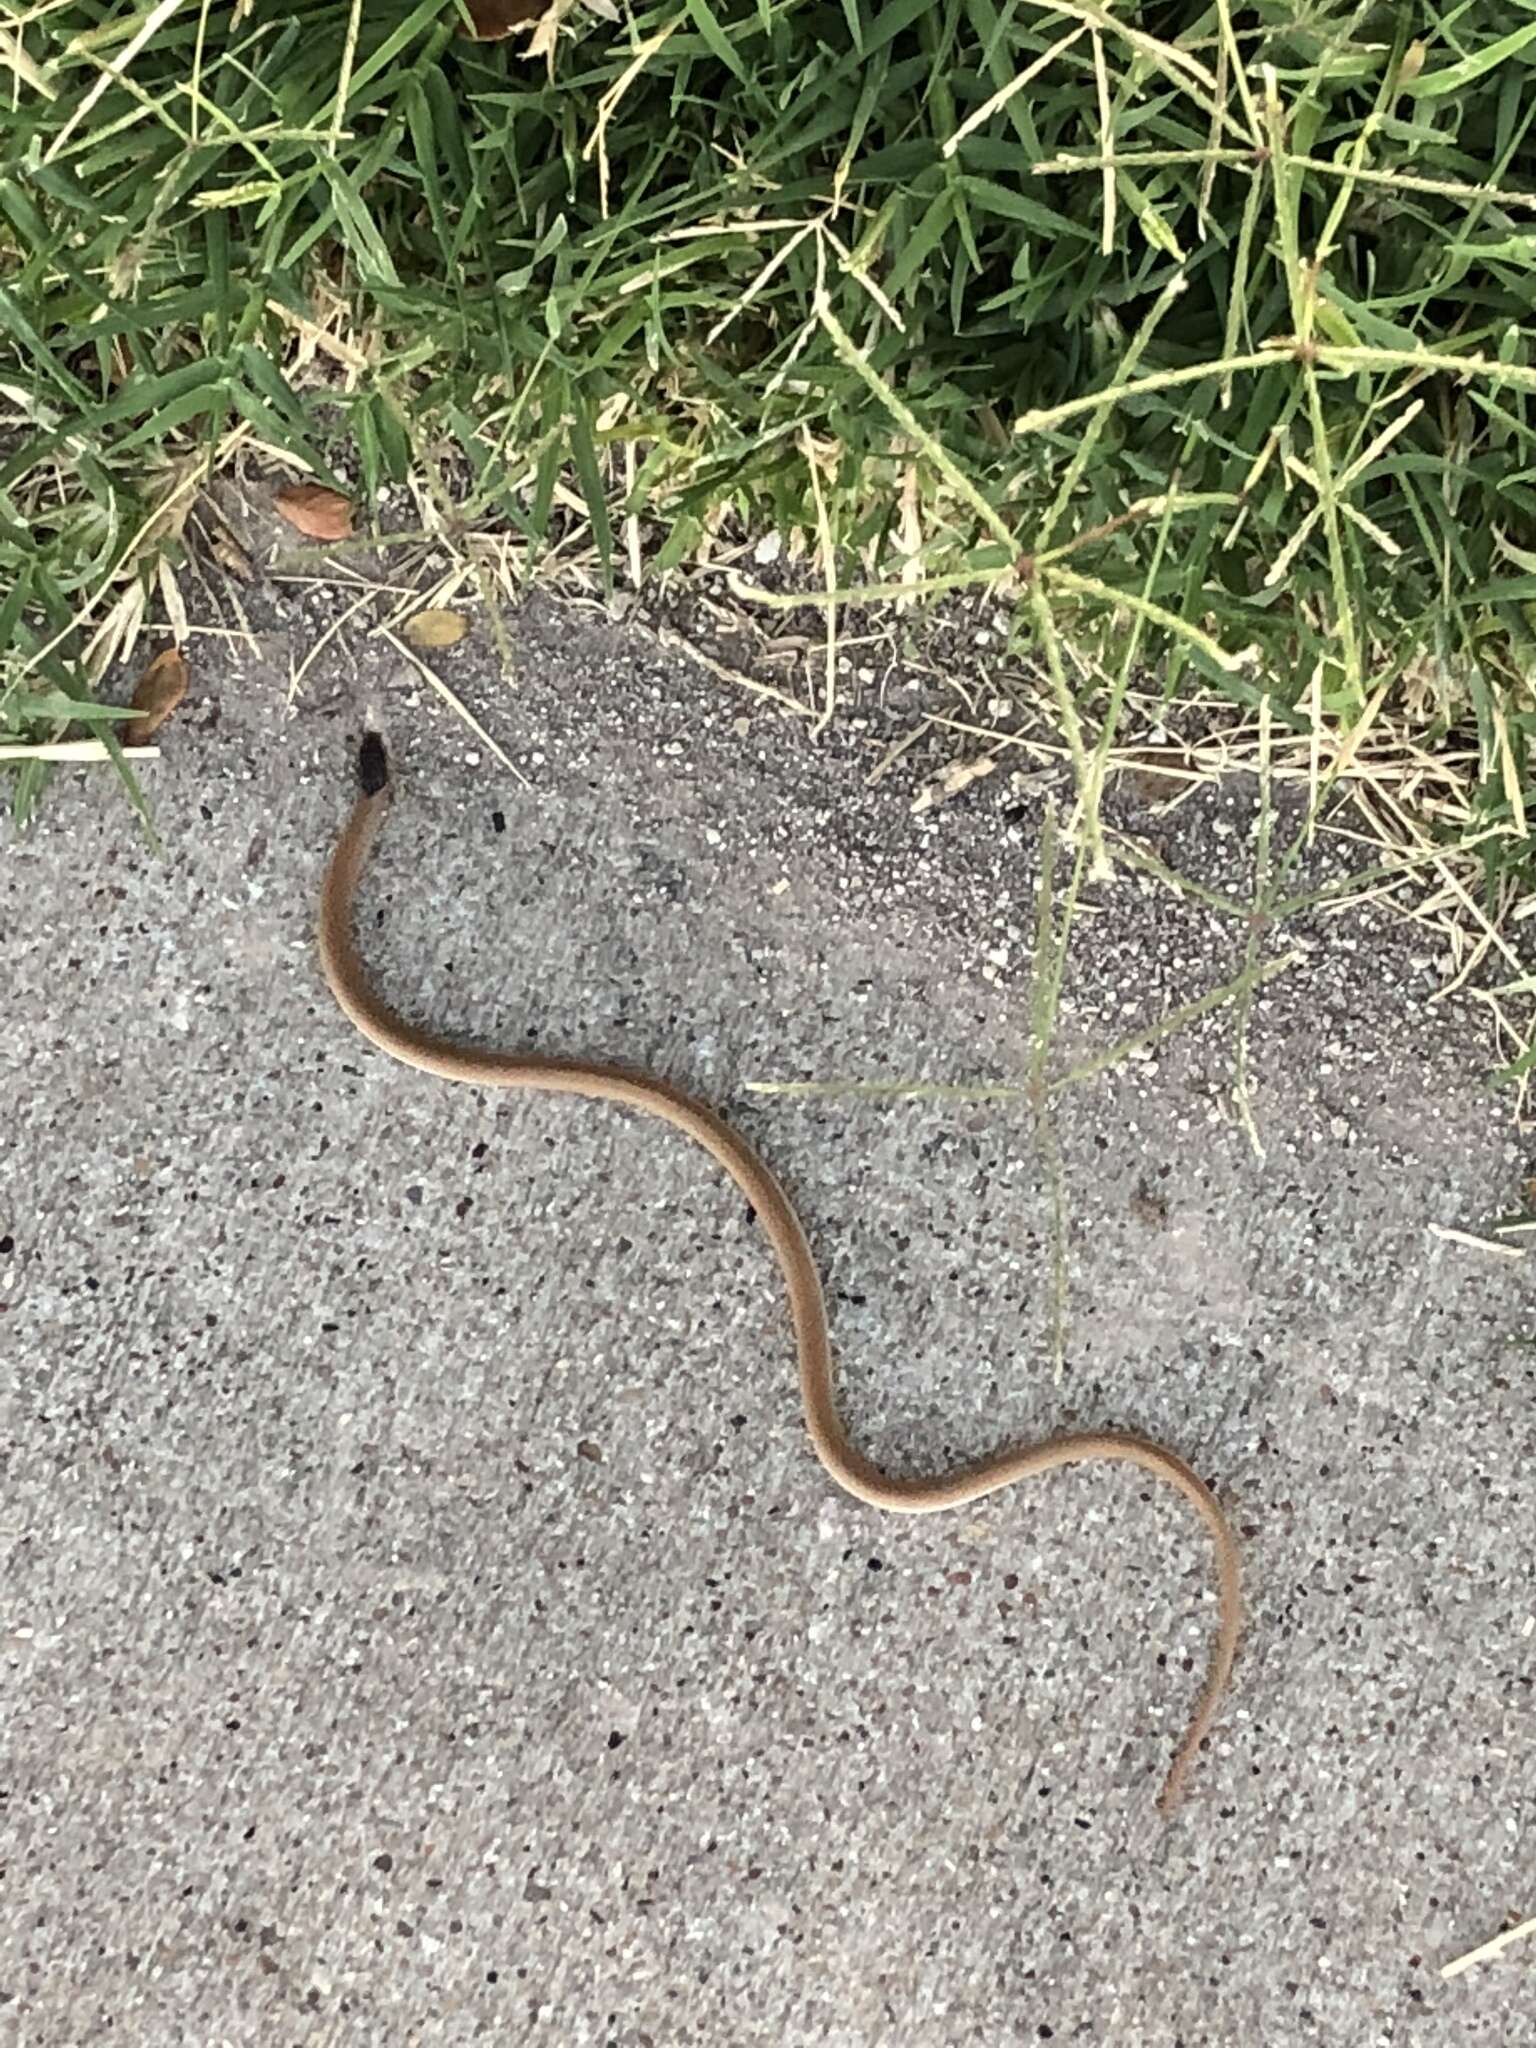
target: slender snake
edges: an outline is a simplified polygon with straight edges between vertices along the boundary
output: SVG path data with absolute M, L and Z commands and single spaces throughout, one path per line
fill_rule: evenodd
M 342 1011 L 365 1037 L 396 1060 L 443 1079 L 483 1087 L 530 1089 L 604 1099 L 660 1117 L 696 1141 L 729 1173 L 752 1207 L 777 1256 L 785 1281 L 798 1356 L 805 1420 L 813 1447 L 832 1479 L 856 1499 L 893 1513 L 922 1514 L 960 1506 L 1059 1465 L 1101 1458 L 1129 1462 L 1176 1488 L 1198 1510 L 1215 1543 L 1220 1617 L 1206 1675 L 1189 1727 L 1171 1763 L 1158 1802 L 1166 1814 L 1174 1805 L 1229 1683 L 1241 1622 L 1238 1552 L 1230 1526 L 1213 1492 L 1180 1456 L 1160 1445 L 1117 1431 L 1080 1432 L 1001 1452 L 973 1466 L 933 1480 L 888 1477 L 851 1445 L 837 1411 L 827 1322 L 819 1277 L 801 1222 L 775 1178 L 746 1141 L 712 1111 L 662 1080 L 623 1067 L 586 1060 L 465 1048 L 407 1024 L 385 1005 L 369 983 L 353 937 L 353 909 L 359 881 L 390 796 L 390 774 L 383 742 L 366 734 L 359 757 L 361 792 L 332 856 L 322 890 L 318 937 L 323 972 Z

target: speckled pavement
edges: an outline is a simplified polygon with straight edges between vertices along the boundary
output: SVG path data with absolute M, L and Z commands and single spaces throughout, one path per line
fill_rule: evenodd
M 1048 1346 L 1050 1199 L 1025 1117 L 1008 1106 L 783 1100 L 746 1092 L 750 1078 L 1020 1076 L 1038 801 L 992 784 L 914 821 L 900 776 L 864 786 L 879 715 L 812 749 L 770 714 L 608 627 L 536 605 L 518 622 L 515 690 L 468 643 L 443 669 L 515 751 L 535 789 L 521 789 L 377 651 L 346 655 L 286 713 L 287 674 L 314 622 L 268 615 L 258 653 L 202 642 L 193 693 L 147 778 L 168 858 L 150 858 L 104 776 L 65 783 L 0 867 L 6 993 L 0 1287 L 4 1694 L 0 2038 L 18 2044 L 475 2043 L 982 2048 L 1050 2041 L 1152 2048 L 1533 2042 L 1528 1956 L 1441 1983 L 1439 1965 L 1535 1907 L 1530 1269 L 1433 1234 L 1485 1225 L 1529 1168 L 1469 1010 L 1419 1007 L 1433 968 L 1386 922 L 1327 923 L 1257 1005 L 1252 1052 L 1263 1162 L 1230 1116 L 1230 1015 L 1061 1102 L 1073 1331 L 1060 1385 Z M 724 1107 L 783 1173 L 824 1263 L 850 1419 L 873 1456 L 922 1472 L 1064 1424 L 1132 1426 L 1176 1444 L 1219 1488 L 1242 1532 L 1252 1610 L 1234 1697 L 1171 1825 L 1152 1800 L 1190 1706 L 1213 1615 L 1207 1539 L 1179 1500 L 1124 1469 L 1070 1471 L 931 1521 L 887 1520 L 836 1493 L 804 1441 L 775 1269 L 739 1198 L 680 1137 L 604 1107 L 455 1091 L 385 1061 L 344 1026 L 316 973 L 312 907 L 364 717 L 389 731 L 403 783 L 366 905 L 365 942 L 386 986 L 412 1014 L 472 1035 L 648 1062 Z M 1236 940 L 1214 917 L 1126 878 L 1091 892 L 1067 989 L 1076 1047 L 1102 1045 L 1234 972 Z M 1236 878 L 1247 849 L 1238 795 L 1164 826 L 1167 857 Z

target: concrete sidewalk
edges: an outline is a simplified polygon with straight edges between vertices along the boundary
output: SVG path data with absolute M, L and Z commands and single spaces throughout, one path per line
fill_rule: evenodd
M 1427 967 L 1385 922 L 1330 923 L 1258 1004 L 1252 1053 L 1264 1163 L 1230 1118 L 1231 1016 L 1214 1016 L 1132 1071 L 1070 1092 L 1059 1119 L 1071 1213 L 1072 1343 L 1060 1386 L 1049 1355 L 1050 1198 L 1024 1116 L 1003 1105 L 779 1101 L 743 1091 L 753 1077 L 1020 1078 L 1037 806 L 988 785 L 916 822 L 896 781 L 864 787 L 880 719 L 822 747 L 619 632 L 535 605 L 518 621 L 515 695 L 467 647 L 445 669 L 527 768 L 525 793 L 384 657 L 364 650 L 281 711 L 304 622 L 272 613 L 257 657 L 197 652 L 195 688 L 147 779 L 170 857 L 151 860 L 105 775 L 64 786 L 0 871 L 8 994 L 0 1264 L 7 1872 L 0 1904 L 0 2034 L 19 2043 L 513 2042 L 971 2048 L 1049 2041 L 1154 2048 L 1531 2041 L 1529 1954 L 1441 1983 L 1438 1965 L 1535 1908 L 1530 1267 L 1435 1236 L 1498 1215 L 1528 1166 L 1467 1010 L 1418 1007 Z M 444 1087 L 376 1056 L 331 1006 L 311 946 L 315 896 L 365 718 L 389 732 L 403 784 L 367 900 L 367 951 L 403 1008 L 468 1037 L 649 1063 L 724 1108 L 783 1173 L 824 1265 L 849 1417 L 871 1456 L 919 1472 L 1069 1424 L 1131 1426 L 1173 1443 L 1217 1486 L 1243 1533 L 1251 1615 L 1235 1693 L 1172 1825 L 1152 1805 L 1203 1665 L 1213 1613 L 1208 1540 L 1175 1497 L 1120 1469 L 1062 1472 L 953 1516 L 898 1522 L 839 1496 L 805 1443 L 776 1271 L 739 1198 L 683 1139 L 619 1111 Z M 1068 980 L 1073 1043 L 1100 1046 L 1233 974 L 1232 930 L 1126 878 L 1093 893 Z M 1179 815 L 1168 857 L 1239 879 L 1247 817 L 1237 797 Z

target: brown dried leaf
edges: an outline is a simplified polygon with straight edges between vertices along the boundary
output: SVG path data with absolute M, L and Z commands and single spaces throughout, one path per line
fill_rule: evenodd
M 453 646 L 463 639 L 468 630 L 468 620 L 462 615 L 449 610 L 427 609 L 415 614 L 404 626 L 404 636 L 410 644 L 419 650 L 441 649 Z
M 472 40 L 495 41 L 503 39 L 515 31 L 530 28 L 547 12 L 549 0 L 465 0 L 465 6 L 473 24 L 473 29 L 465 29 L 460 22 L 460 31 Z
M 124 724 L 123 743 L 131 747 L 144 745 L 179 706 L 188 688 L 188 665 L 175 647 L 166 650 L 152 660 L 141 676 L 134 690 L 132 704 L 139 716 Z
M 286 486 L 277 492 L 274 502 L 277 513 L 303 535 L 322 541 L 337 541 L 350 538 L 353 532 L 351 503 L 342 494 L 323 486 L 308 484 Z

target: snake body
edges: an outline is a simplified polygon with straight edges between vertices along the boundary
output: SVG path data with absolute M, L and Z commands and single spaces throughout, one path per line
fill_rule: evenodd
M 359 753 L 360 794 L 333 852 L 322 890 L 318 936 L 322 969 L 340 1008 L 363 1036 L 394 1059 L 439 1078 L 483 1088 L 528 1089 L 600 1099 L 654 1115 L 690 1136 L 731 1176 L 752 1207 L 776 1255 L 784 1278 L 796 1344 L 805 1421 L 813 1447 L 829 1475 L 847 1493 L 877 1509 L 913 1516 L 958 1507 L 1058 1466 L 1100 1458 L 1131 1463 L 1178 1490 L 1201 1516 L 1214 1540 L 1220 1615 L 1206 1675 L 1187 1733 L 1173 1758 L 1158 1800 L 1163 1812 L 1172 1809 L 1229 1684 L 1241 1622 L 1238 1554 L 1229 1523 L 1212 1490 L 1181 1457 L 1158 1444 L 1118 1431 L 1079 1432 L 1016 1448 L 934 1480 L 887 1476 L 852 1445 L 837 1411 L 829 1336 L 819 1275 L 800 1220 L 771 1171 L 742 1137 L 713 1111 L 663 1080 L 622 1066 L 579 1059 L 465 1048 L 408 1024 L 384 1003 L 370 984 L 353 936 L 353 909 L 359 882 L 392 790 L 387 757 L 378 735 L 368 734 Z

